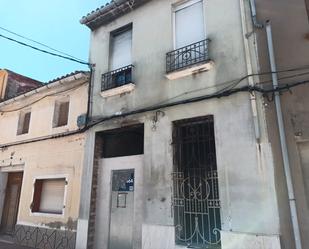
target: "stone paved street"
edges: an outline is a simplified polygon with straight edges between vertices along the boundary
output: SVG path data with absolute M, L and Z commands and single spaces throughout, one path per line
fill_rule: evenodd
M 28 247 L 18 246 L 14 244 L 10 243 L 8 243 L 0 242 L 0 249 L 31 249 Z

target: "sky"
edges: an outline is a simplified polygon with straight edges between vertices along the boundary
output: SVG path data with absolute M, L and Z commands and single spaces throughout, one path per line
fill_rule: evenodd
M 110 1 L 107 0 L 54 0 L 50 1 L 44 0 L 0 0 L 0 28 L 4 28 L 47 45 L 56 49 L 67 53 L 83 60 L 88 61 L 90 33 L 88 27 L 80 24 L 79 21 L 83 16 Z M 38 52 L 4 39 L 0 36 L 0 69 L 6 68 L 15 72 L 35 79 L 43 82 L 47 82 L 58 77 L 77 70 L 88 70 L 87 66 L 82 65 Z M 39 46 L 7 32 L 0 29 L 0 34 L 28 43 L 35 46 Z

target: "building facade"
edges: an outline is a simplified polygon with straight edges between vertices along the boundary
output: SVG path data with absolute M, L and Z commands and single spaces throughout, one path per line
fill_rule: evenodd
M 309 230 L 309 201 L 308 182 L 309 176 L 308 171 L 309 163 L 308 124 L 309 126 L 308 113 L 308 85 L 304 84 L 308 81 L 308 65 L 309 43 L 308 0 L 282 1 L 275 1 L 260 0 L 256 1 L 257 17 L 257 21 L 264 24 L 269 19 L 272 31 L 272 38 L 274 46 L 274 54 L 277 70 L 282 72 L 277 74 L 279 86 L 296 83 L 305 83 L 280 94 L 285 136 L 287 147 L 288 162 L 290 167 L 291 177 L 289 179 L 291 180 L 294 196 L 291 193 L 291 186 L 288 190 L 287 183 L 287 179 L 284 169 L 277 118 L 276 114 L 275 102 L 270 94 L 265 102 L 267 105 L 266 109 L 267 119 L 267 124 L 275 162 L 275 174 L 278 203 L 279 207 L 281 243 L 282 247 L 286 249 L 303 248 L 309 248 L 309 242 L 308 234 Z M 267 39 L 266 24 L 264 28 L 255 30 L 258 42 L 260 69 L 261 72 L 270 71 L 270 66 Z M 295 204 L 297 213 L 292 215 L 297 219 L 299 226 L 293 226 L 290 203 Z M 260 78 L 262 82 L 269 82 L 269 77 L 264 76 Z M 298 235 L 294 236 L 295 230 L 299 230 Z M 295 247 L 295 239 L 299 241 Z M 263 83 L 268 87 L 269 83 Z
M 78 223 L 76 248 L 116 249 L 196 248 L 248 249 L 281 248 L 279 215 L 275 181 L 275 165 L 267 130 L 263 96 L 246 91 L 232 91 L 241 87 L 254 85 L 256 78 L 247 76 L 258 72 L 259 67 L 255 36 L 247 36 L 253 27 L 249 1 L 213 1 L 141 0 L 129 1 L 119 0 L 102 7 L 82 18 L 81 23 L 91 28 L 90 63 L 95 64 L 90 103 L 91 128 L 87 133 L 84 172 L 82 178 L 82 190 Z
M 79 71 L 57 79 L 41 86 L 36 89 L 6 100 L 0 103 L 0 128 L 1 132 L 0 141 L 0 201 L 1 233 L 6 239 L 12 237 L 15 243 L 35 248 L 75 248 L 76 225 L 79 212 L 80 194 L 80 185 L 83 166 L 85 139 L 83 128 L 85 124 L 85 116 L 87 112 L 89 73 Z

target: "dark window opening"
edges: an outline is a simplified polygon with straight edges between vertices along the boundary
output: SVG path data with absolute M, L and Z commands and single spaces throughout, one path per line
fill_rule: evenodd
M 22 112 L 20 115 L 19 119 L 17 135 L 27 134 L 29 131 L 31 115 L 31 112 L 29 111 L 27 112 Z
M 55 103 L 54 117 L 53 122 L 53 127 L 59 127 L 64 126 L 68 124 L 69 108 L 69 101 L 60 101 Z
M 30 121 L 31 113 L 29 112 L 25 114 L 24 119 L 22 131 L 22 134 L 28 133 L 29 129 Z
M 135 155 L 139 155 L 144 153 L 144 125 L 139 125 L 137 126 L 127 127 L 123 129 L 118 129 L 110 131 L 103 132 L 102 137 L 103 135 L 103 157 L 106 158 L 118 157 Z

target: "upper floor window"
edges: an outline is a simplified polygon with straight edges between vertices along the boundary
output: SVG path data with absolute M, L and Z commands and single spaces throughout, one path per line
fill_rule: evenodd
M 132 64 L 132 24 L 130 24 L 115 31 L 111 32 L 110 45 L 110 59 L 109 63 L 110 71 L 116 70 L 121 68 Z
M 175 49 L 181 48 L 188 45 L 205 39 L 204 15 L 203 12 L 203 0 L 191 0 L 175 7 L 174 12 L 174 22 L 175 27 L 174 42 Z
M 60 100 L 55 102 L 54 112 L 53 123 L 53 127 L 59 127 L 64 126 L 68 124 L 69 108 L 69 99 L 65 98 L 67 99 Z
M 212 62 L 209 57 L 208 47 L 209 39 L 206 39 L 205 30 L 204 11 L 203 0 L 190 0 L 192 1 L 187 1 L 179 5 L 174 6 L 173 12 L 174 24 L 174 50 L 167 53 L 166 56 L 166 77 L 171 80 L 201 72 L 208 71 L 212 66 Z
M 102 91 L 104 91 L 101 95 L 104 97 L 108 97 L 113 95 L 131 91 L 135 88 L 132 79 L 132 72 L 133 68 L 132 61 L 132 23 L 121 28 L 111 32 L 110 43 L 109 70 L 110 71 L 102 75 Z M 119 91 L 105 91 L 114 88 L 119 88 Z
M 27 110 L 20 112 L 18 124 L 17 135 L 27 134 L 29 131 L 30 122 L 31 116 L 31 112 L 30 110 Z

